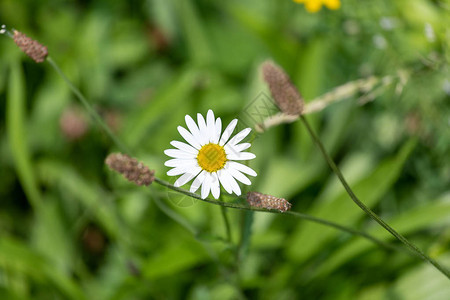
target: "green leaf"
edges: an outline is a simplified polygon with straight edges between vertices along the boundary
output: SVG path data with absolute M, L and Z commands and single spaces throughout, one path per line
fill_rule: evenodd
M 6 121 L 8 139 L 17 174 L 26 195 L 31 204 L 37 209 L 41 201 L 41 197 L 37 185 L 32 165 L 31 156 L 27 143 L 26 124 L 26 113 L 25 92 L 26 88 L 22 68 L 18 60 L 11 60 L 10 73 L 10 77 L 7 96 Z

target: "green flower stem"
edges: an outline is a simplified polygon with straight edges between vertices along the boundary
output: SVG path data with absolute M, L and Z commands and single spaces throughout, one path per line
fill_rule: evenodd
M 358 235 L 367 239 L 371 241 L 380 246 L 391 249 L 398 250 L 402 250 L 404 249 L 386 243 L 364 232 L 347 227 L 330 221 L 305 214 L 297 212 L 288 211 L 283 213 L 279 211 L 275 210 L 268 210 L 263 208 L 251 207 L 247 205 L 219 201 L 208 198 L 202 199 L 199 194 L 192 193 L 184 189 L 174 186 L 168 182 L 155 177 L 155 182 L 161 185 L 190 197 L 197 199 L 204 202 L 225 207 L 242 210 L 258 212 L 274 213 L 293 216 L 299 218 L 334 228 L 354 235 Z
M 323 145 L 317 136 L 312 129 L 304 116 L 302 114 L 301 119 L 312 138 L 314 142 L 320 150 L 325 159 L 332 170 L 337 176 L 352 200 L 368 215 L 374 220 L 378 223 L 396 238 L 404 244 L 415 254 L 427 262 L 431 264 L 436 268 L 448 278 L 450 279 L 450 271 L 441 265 L 436 261 L 427 255 L 416 246 L 396 231 L 368 207 L 364 203 L 359 200 L 350 187 L 343 176 L 339 169 L 331 158 L 326 151 Z
M 128 148 L 116 137 L 108 126 L 99 115 L 93 108 L 82 94 L 77 87 L 74 86 L 72 82 L 68 79 L 53 59 L 48 55 L 47 60 L 49 63 L 62 78 L 70 88 L 84 106 L 93 119 L 97 122 L 100 126 L 113 141 L 120 150 L 125 153 L 131 154 Z
M 48 56 L 47 60 L 68 85 L 77 98 L 79 99 L 93 118 L 105 131 L 119 149 L 124 153 L 132 155 L 128 148 L 124 145 L 119 140 L 104 122 L 98 114 L 82 94 L 64 74 L 55 62 Z M 235 209 L 273 213 L 281 214 L 279 211 L 269 210 L 260 208 L 250 207 L 246 205 L 218 201 L 206 198 L 207 199 L 203 199 L 197 194 L 191 193 L 184 189 L 175 186 L 159 178 L 155 178 L 155 182 L 161 185 L 178 192 L 190 197 L 212 204 Z M 356 230 L 325 220 L 297 212 L 292 212 L 288 211 L 283 214 L 292 216 L 317 223 L 337 229 L 354 235 L 358 235 L 367 239 L 375 243 L 376 244 L 386 248 L 396 248 L 377 239 L 361 231 Z

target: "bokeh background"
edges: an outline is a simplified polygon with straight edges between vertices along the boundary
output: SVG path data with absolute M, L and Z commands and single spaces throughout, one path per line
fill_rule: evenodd
M 259 100 L 268 93 L 258 69 L 261 62 L 270 58 L 283 67 L 308 102 L 342 84 L 372 76 L 383 79 L 374 89 L 363 91 L 307 117 L 361 200 L 429 255 L 450 268 L 450 101 L 450 2 L 442 0 L 343 0 L 340 9 L 308 13 L 303 5 L 289 0 L 230 0 L 226 1 L 188 0 L 133 0 L 129 1 L 85 0 L 0 0 L 0 23 L 18 30 L 48 46 L 49 53 L 122 141 L 160 177 L 174 183 L 166 174 L 164 149 L 170 148 L 169 141 L 180 138 L 175 127 L 184 124 L 184 115 L 212 110 L 226 123 L 237 117 L 250 127 L 274 110 L 258 111 Z M 233 241 L 227 244 L 219 207 L 187 198 L 156 185 L 147 188 L 135 186 L 104 167 L 104 158 L 118 149 L 82 107 L 60 76 L 47 63 L 37 64 L 23 54 L 6 35 L 0 36 L 0 299 L 421 299 L 450 299 L 450 282 L 436 269 L 405 252 L 384 249 L 361 238 L 290 216 L 229 210 Z M 252 151 L 258 156 L 249 165 L 259 173 L 249 189 L 287 198 L 293 205 L 292 209 L 365 231 L 387 242 L 401 246 L 353 204 L 325 163 L 300 122 L 272 128 L 254 140 Z

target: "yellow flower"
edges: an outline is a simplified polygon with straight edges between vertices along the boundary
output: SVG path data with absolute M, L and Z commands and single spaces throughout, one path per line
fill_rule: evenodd
M 324 5 L 328 8 L 334 10 L 339 9 L 341 4 L 339 0 L 294 0 L 294 2 L 300 3 L 304 3 L 305 7 L 308 12 L 313 13 L 317 12 L 321 9 L 322 5 Z

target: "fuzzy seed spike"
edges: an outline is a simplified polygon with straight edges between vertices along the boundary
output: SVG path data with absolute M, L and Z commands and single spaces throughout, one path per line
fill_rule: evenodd
M 155 171 L 150 169 L 141 162 L 125 154 L 119 153 L 112 153 L 106 158 L 105 163 L 113 170 L 117 172 L 122 174 L 126 179 L 140 186 L 144 185 L 149 186 L 155 179 L 154 175 Z
M 44 61 L 48 55 L 48 51 L 46 46 L 44 46 L 37 41 L 30 38 L 24 34 L 14 29 L 13 33 L 13 37 L 14 41 L 21 50 L 28 56 L 33 59 L 36 63 L 40 63 Z
M 282 198 L 280 198 L 270 195 L 264 194 L 257 192 L 248 192 L 247 195 L 247 202 L 250 206 L 272 210 L 276 209 L 280 211 L 281 212 L 285 212 L 291 209 L 291 203 L 289 203 L 286 199 Z
M 287 115 L 294 115 L 298 116 L 302 113 L 304 105 L 303 99 L 298 90 L 292 83 L 289 77 L 283 69 L 271 61 L 267 61 L 262 64 L 262 73 L 264 79 L 268 85 L 272 95 L 277 105 L 282 112 Z

